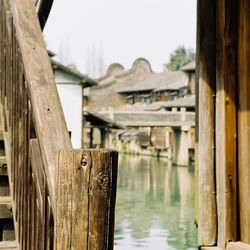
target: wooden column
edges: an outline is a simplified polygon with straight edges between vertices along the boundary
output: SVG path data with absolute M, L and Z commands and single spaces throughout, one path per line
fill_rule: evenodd
M 63 150 L 57 152 L 56 157 L 57 161 L 56 170 L 56 204 L 55 227 L 55 240 L 54 249 L 58 250 L 89 249 L 113 249 L 114 223 L 114 215 L 116 192 L 117 162 L 118 158 L 117 152 L 109 150 Z
M 239 96 L 238 98 L 239 102 L 238 119 L 238 147 L 239 188 L 239 196 L 240 204 L 239 208 L 240 220 L 240 240 L 246 243 L 250 244 L 250 208 L 249 204 L 250 196 L 250 133 L 249 129 L 250 125 L 250 60 L 250 0 L 239 0 L 239 22 L 238 51 L 238 86 L 239 84 L 238 92 Z
M 207 246 L 216 244 L 217 231 L 216 224 L 216 208 L 215 195 L 214 154 L 214 126 L 215 106 L 214 102 L 215 90 L 215 4 L 215 0 L 208 1 L 206 0 L 198 0 L 197 50 L 198 55 L 197 59 L 199 76 L 198 75 L 199 95 L 199 144 L 198 151 L 199 181 L 198 186 L 199 202 L 198 207 L 199 213 L 198 242 L 200 246 L 206 245 Z
M 218 238 L 217 247 L 225 248 L 227 241 L 235 241 L 237 236 L 237 206 L 236 202 L 237 194 L 237 185 L 236 181 L 237 165 L 237 116 L 236 112 L 237 104 L 236 94 L 237 86 L 237 13 L 238 2 L 234 0 L 225 0 L 221 1 L 216 1 L 216 178 L 217 196 L 218 230 Z

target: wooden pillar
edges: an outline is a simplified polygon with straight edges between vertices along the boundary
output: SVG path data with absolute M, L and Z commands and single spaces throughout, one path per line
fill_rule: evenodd
M 218 236 L 217 243 L 218 247 L 225 248 L 227 241 L 235 241 L 237 236 L 237 207 L 236 203 L 237 193 L 237 185 L 236 181 L 237 167 L 237 116 L 236 112 L 237 106 L 236 94 L 237 86 L 237 17 L 237 11 L 238 3 L 234 0 L 225 0 L 221 1 L 216 1 L 216 175 L 218 226 Z
M 114 225 L 114 214 L 116 194 L 117 164 L 118 160 L 118 156 L 117 152 L 110 150 L 62 150 L 57 152 L 56 156 L 57 160 L 56 171 L 56 203 L 55 226 L 55 239 L 54 250 L 61 250 L 86 249 L 98 249 L 109 250 L 113 249 Z
M 240 203 L 239 207 L 240 221 L 240 240 L 246 243 L 250 244 L 250 209 L 249 205 L 250 193 L 250 133 L 249 131 L 250 123 L 250 57 L 250 0 L 239 0 L 239 25 L 238 29 L 239 33 L 238 40 L 238 92 L 239 107 L 238 114 L 238 147 L 239 191 L 239 199 Z
M 102 128 L 100 129 L 101 133 L 101 142 L 100 147 L 103 148 L 108 148 L 109 146 L 109 132 L 107 128 Z
M 198 102 L 199 106 L 199 125 L 198 129 L 199 133 L 198 160 L 199 171 L 198 198 L 199 221 L 198 234 L 198 244 L 201 246 L 210 246 L 216 244 L 217 234 L 217 226 L 215 192 L 215 161 L 214 148 L 215 144 L 214 139 L 214 127 L 215 105 L 214 101 L 215 93 L 215 8 L 216 0 L 198 0 L 198 6 L 197 11 L 198 15 L 197 36 L 197 61 L 198 73 L 196 86 L 199 85 L 199 98 Z

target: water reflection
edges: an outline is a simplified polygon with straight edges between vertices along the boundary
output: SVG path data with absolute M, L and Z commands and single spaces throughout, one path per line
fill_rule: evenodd
M 151 249 L 197 249 L 197 231 L 194 222 L 194 169 L 191 167 L 178 167 L 172 166 L 171 162 L 166 159 L 158 159 L 148 157 L 121 155 L 118 174 L 118 188 L 116 208 L 115 250 L 129 250 L 141 248 L 146 250 Z

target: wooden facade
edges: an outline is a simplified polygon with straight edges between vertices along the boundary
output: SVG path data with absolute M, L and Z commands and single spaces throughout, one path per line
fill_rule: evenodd
M 228 0 L 214 1 L 198 0 L 197 51 L 197 82 L 196 86 L 199 91 L 197 128 L 198 134 L 197 138 L 199 142 L 198 151 L 199 178 L 198 185 L 199 192 L 198 203 L 199 245 L 204 249 L 250 249 L 250 212 L 249 208 L 250 162 L 249 150 L 250 140 L 249 128 L 250 124 L 250 117 L 249 113 L 250 105 L 249 97 L 250 87 L 250 0 Z M 228 243 L 240 241 L 243 243 Z

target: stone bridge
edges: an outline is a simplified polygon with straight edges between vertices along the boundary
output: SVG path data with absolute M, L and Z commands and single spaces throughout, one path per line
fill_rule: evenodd
M 114 120 L 120 124 L 127 127 L 168 127 L 172 128 L 174 137 L 173 148 L 173 162 L 178 165 L 187 165 L 189 160 L 189 149 L 191 148 L 195 149 L 190 144 L 190 129 L 195 127 L 195 112 L 187 112 L 185 108 L 181 108 L 180 111 L 175 110 L 173 111 L 124 111 L 119 111 L 101 112 L 101 114 Z M 192 144 L 194 145 L 194 141 Z

